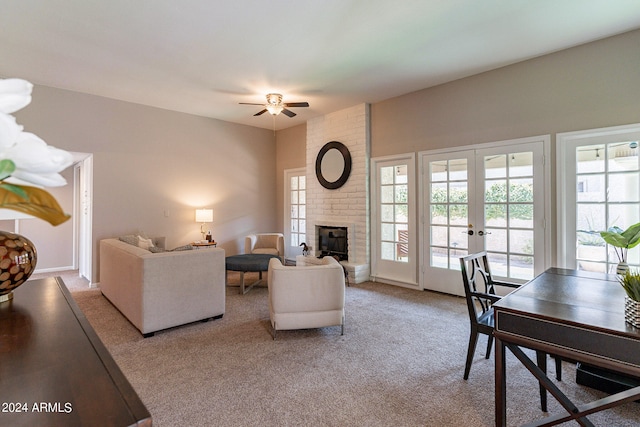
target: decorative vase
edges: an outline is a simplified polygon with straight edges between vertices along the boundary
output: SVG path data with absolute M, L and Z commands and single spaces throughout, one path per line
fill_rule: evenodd
M 634 300 L 625 295 L 625 318 L 626 322 L 637 328 L 640 328 L 640 302 Z
M 0 303 L 13 299 L 13 290 L 25 282 L 34 271 L 37 261 L 37 252 L 35 247 L 31 241 L 23 236 L 9 232 L 4 231 L 0 231 Z
M 619 262 L 616 269 L 616 273 L 619 275 L 625 275 L 629 269 L 629 267 L 627 263 L 625 262 Z

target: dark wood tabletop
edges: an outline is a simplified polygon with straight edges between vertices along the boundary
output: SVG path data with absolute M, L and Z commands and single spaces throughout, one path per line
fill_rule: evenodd
M 625 293 L 616 276 L 580 271 L 551 268 L 503 298 L 494 305 L 496 323 L 494 333 L 496 349 L 495 393 L 496 415 L 496 426 L 506 426 L 506 392 L 505 347 L 509 348 L 540 382 L 565 408 L 568 414 L 558 414 L 530 425 L 554 425 L 574 418 L 582 425 L 591 425 L 586 415 L 632 401 L 640 395 L 640 387 L 578 407 L 571 402 L 546 375 L 543 371 L 537 368 L 519 348 L 523 347 L 556 355 L 562 358 L 587 363 L 638 377 L 640 373 L 640 330 L 626 323 L 624 315 Z
M 0 305 L 0 425 L 23 426 L 151 426 L 150 414 L 113 359 L 75 302 L 60 277 L 36 280 L 30 280 L 15 290 L 13 299 Z

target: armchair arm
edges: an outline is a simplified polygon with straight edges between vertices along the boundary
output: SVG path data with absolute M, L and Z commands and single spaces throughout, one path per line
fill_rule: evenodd
M 475 292 L 473 291 L 469 294 L 471 294 L 471 296 L 491 301 L 493 304 L 501 299 L 501 297 L 497 295 L 480 292 Z
M 251 254 L 255 245 L 257 241 L 257 236 L 254 234 L 245 237 L 245 249 L 244 253 L 247 254 Z
M 518 288 L 522 285 L 520 284 L 507 282 L 493 281 L 491 282 L 496 286 L 501 286 L 513 288 Z

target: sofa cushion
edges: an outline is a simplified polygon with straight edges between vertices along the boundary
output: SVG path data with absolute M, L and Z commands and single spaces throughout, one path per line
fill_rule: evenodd
M 167 251 L 163 248 L 156 246 L 150 246 L 148 250 L 152 253 L 160 253 L 165 252 Z
M 136 235 L 127 235 L 119 237 L 119 240 L 134 246 L 138 246 L 138 236 Z
M 177 247 L 171 250 L 172 251 L 179 251 L 192 250 L 193 248 L 194 247 L 190 244 L 188 244 L 183 246 Z
M 150 248 L 155 246 L 154 245 L 152 239 L 145 238 L 141 236 L 137 236 L 138 239 L 137 246 L 144 249 L 150 250 Z

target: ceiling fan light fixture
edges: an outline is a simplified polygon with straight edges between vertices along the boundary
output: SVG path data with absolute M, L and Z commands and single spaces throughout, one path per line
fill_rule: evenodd
M 270 114 L 274 115 L 278 115 L 282 111 L 284 107 L 281 105 L 279 105 L 267 104 L 265 107 Z

